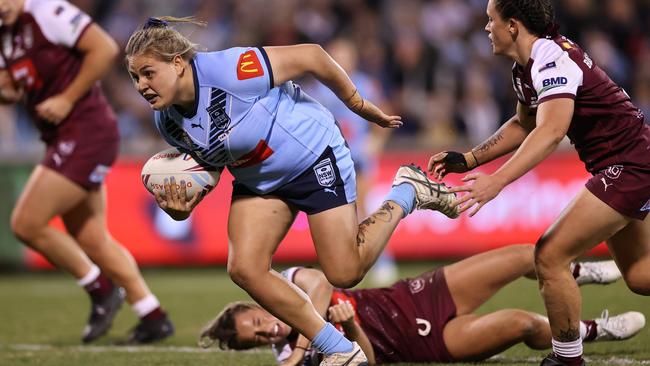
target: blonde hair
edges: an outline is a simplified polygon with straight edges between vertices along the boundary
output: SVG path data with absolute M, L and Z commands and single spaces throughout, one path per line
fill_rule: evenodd
M 186 37 L 168 24 L 171 23 L 188 23 L 204 27 L 207 23 L 203 21 L 196 20 L 193 16 L 185 17 L 159 16 L 161 17 L 151 17 L 142 28 L 134 32 L 130 37 L 125 48 L 125 56 L 127 63 L 129 57 L 142 54 L 150 54 L 160 59 L 161 61 L 170 62 L 176 55 L 180 55 L 184 60 L 189 60 L 194 57 L 199 47 L 199 45 L 192 42 Z

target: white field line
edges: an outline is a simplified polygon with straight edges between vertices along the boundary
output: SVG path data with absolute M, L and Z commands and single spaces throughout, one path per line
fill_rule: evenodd
M 6 349 L 18 351 L 49 351 L 56 350 L 93 353 L 110 352 L 141 353 L 163 353 L 167 352 L 176 353 L 219 353 L 242 352 L 222 350 L 216 347 L 208 349 L 203 349 L 198 347 L 182 346 L 75 346 L 56 346 L 45 344 L 0 344 L 0 350 Z M 587 362 L 596 362 L 605 363 L 609 365 L 650 365 L 650 360 L 642 360 L 624 357 L 610 356 L 612 357 L 590 357 L 585 357 Z M 526 363 L 537 364 L 542 360 L 538 357 L 506 357 L 497 355 L 487 360 L 487 364 L 494 363 L 504 362 L 511 363 Z M 254 349 L 252 350 L 242 351 L 249 353 L 266 353 L 270 351 L 262 349 Z
M 55 350 L 81 352 L 97 353 L 106 352 L 145 353 L 162 353 L 166 352 L 177 353 L 226 353 L 235 351 L 222 350 L 217 347 L 213 347 L 208 349 L 203 349 L 199 347 L 181 346 L 120 346 L 116 345 L 96 346 L 57 346 L 45 344 L 0 344 L 0 350 L 5 349 L 20 351 L 51 351 Z M 254 350 L 249 350 L 244 352 L 254 353 L 269 352 L 265 350 L 258 349 Z
M 604 363 L 610 365 L 650 365 L 650 360 L 645 360 L 622 357 L 613 356 L 607 357 L 595 357 L 585 356 L 585 360 L 588 364 L 591 362 L 595 362 Z M 492 361 L 514 363 L 530 363 L 537 364 L 541 361 L 541 357 L 529 357 L 525 358 L 523 357 L 519 358 L 515 357 L 506 357 L 498 355 L 490 358 L 487 362 Z

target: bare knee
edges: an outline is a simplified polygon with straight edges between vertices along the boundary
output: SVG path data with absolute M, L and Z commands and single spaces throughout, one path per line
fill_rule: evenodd
M 624 278 L 627 285 L 630 290 L 637 294 L 646 296 L 650 296 L 650 278 L 640 271 L 627 271 L 629 272 L 624 274 Z
M 29 215 L 24 214 L 21 212 L 13 211 L 11 219 L 11 229 L 15 237 L 24 243 L 31 246 L 34 240 L 35 236 L 38 232 L 41 226 L 33 220 L 29 218 Z
M 534 255 L 534 262 L 536 271 L 540 282 L 551 277 L 555 274 L 561 273 L 564 270 L 568 271 L 570 262 L 574 259 L 560 250 L 556 250 L 548 238 L 544 234 L 538 241 L 535 246 Z
M 260 270 L 261 267 L 248 265 L 242 263 L 237 261 L 228 261 L 227 271 L 233 282 L 243 289 L 248 289 L 255 283 L 260 281 L 260 277 L 266 272 L 268 272 L 268 269 Z
M 350 288 L 356 286 L 364 278 L 365 274 L 364 272 L 356 270 L 347 270 L 349 271 L 341 270 L 331 270 L 329 271 L 324 271 L 325 275 L 327 279 L 334 287 L 341 288 Z
M 548 322 L 543 316 L 525 311 L 521 310 L 511 310 L 509 317 L 510 328 L 514 333 L 514 337 L 526 343 L 530 348 L 537 349 L 543 349 L 547 348 L 546 342 L 539 342 L 540 334 L 544 334 L 544 329 L 548 327 Z

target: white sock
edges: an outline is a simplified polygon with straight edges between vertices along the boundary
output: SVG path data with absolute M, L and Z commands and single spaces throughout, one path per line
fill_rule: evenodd
M 132 308 L 137 315 L 141 318 L 145 316 L 160 306 L 158 299 L 152 293 L 142 299 L 132 304 Z
M 77 280 L 77 284 L 82 287 L 84 287 L 97 279 L 101 272 L 99 268 L 99 267 L 94 264 L 93 264 L 90 269 L 86 275 L 80 279 Z
M 581 340 L 584 340 L 587 334 L 587 327 L 585 323 L 581 321 L 580 321 L 579 325 L 580 337 Z
M 582 356 L 583 350 L 582 339 L 577 339 L 573 341 L 567 342 L 562 342 L 552 339 L 552 348 L 554 353 L 558 356 L 569 358 L 574 358 Z

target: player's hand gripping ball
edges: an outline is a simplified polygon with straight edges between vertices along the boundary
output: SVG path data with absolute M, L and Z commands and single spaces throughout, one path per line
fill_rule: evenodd
M 141 179 L 147 190 L 152 194 L 158 193 L 164 195 L 164 183 L 165 179 L 169 180 L 173 177 L 176 183 L 185 182 L 187 199 L 190 200 L 197 192 L 204 195 L 210 192 L 217 184 L 219 180 L 221 170 L 216 168 L 200 164 L 193 158 L 189 154 L 181 152 L 175 148 L 170 148 L 159 152 L 151 157 L 144 165 L 141 172 Z

